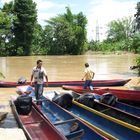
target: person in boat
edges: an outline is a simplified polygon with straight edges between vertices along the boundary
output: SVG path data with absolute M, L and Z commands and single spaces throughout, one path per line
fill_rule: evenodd
M 24 95 L 22 96 L 26 95 L 30 95 L 28 96 L 33 97 L 35 96 L 35 92 L 33 87 L 29 85 L 24 85 L 26 86 L 17 86 L 16 94 L 17 93 L 19 95 Z
M 36 100 L 40 100 L 38 99 L 42 96 L 43 92 L 43 88 L 45 80 L 46 80 L 46 86 L 48 86 L 48 78 L 45 68 L 43 67 L 42 66 L 43 61 L 41 60 L 37 60 L 37 66 L 34 67 L 32 71 L 31 78 L 31 85 L 33 85 L 33 81 L 34 79 L 35 94 Z
M 17 97 L 13 97 L 14 102 L 17 112 L 21 115 L 27 115 L 31 112 L 32 104 L 32 100 L 35 96 L 34 88 L 33 87 L 29 85 L 24 85 L 26 86 L 17 86 L 17 88 L 16 92 L 18 95 Z
M 93 90 L 92 79 L 93 79 L 95 74 L 93 70 L 90 68 L 88 63 L 85 63 L 85 68 L 84 75 L 82 79 L 83 80 L 85 80 L 84 87 L 85 90 L 88 86 L 91 90 Z

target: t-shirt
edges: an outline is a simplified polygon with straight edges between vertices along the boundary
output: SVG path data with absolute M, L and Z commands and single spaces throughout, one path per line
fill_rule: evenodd
M 29 91 L 32 92 L 28 95 L 32 97 L 35 96 L 34 90 L 32 86 L 28 85 L 24 86 L 17 86 L 17 91 L 27 92 Z M 27 93 L 23 94 L 23 95 L 27 95 L 25 94 Z
M 48 75 L 46 74 L 46 70 L 42 67 L 40 68 L 34 67 L 32 71 L 33 76 L 34 78 L 34 82 L 37 82 L 37 84 L 43 84 L 44 80 L 44 76 Z
M 94 73 L 92 69 L 88 67 L 85 69 L 86 76 L 85 74 L 85 80 L 92 80 L 94 76 Z

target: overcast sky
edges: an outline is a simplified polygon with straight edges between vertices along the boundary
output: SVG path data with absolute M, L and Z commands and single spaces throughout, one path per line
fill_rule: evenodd
M 99 26 L 99 39 L 101 40 L 105 37 L 106 27 L 107 23 L 113 20 L 121 19 L 124 17 L 133 16 L 136 12 L 136 6 L 137 2 L 140 2 L 140 0 L 32 0 L 37 3 L 38 15 L 38 21 L 43 27 L 46 23 L 43 21 L 50 19 L 50 18 L 58 15 L 59 14 L 64 14 L 66 11 L 65 7 L 69 6 L 73 14 L 76 14 L 80 12 L 84 12 L 83 13 L 87 18 L 88 22 L 87 27 L 88 34 L 87 35 L 88 39 L 95 39 L 97 34 L 96 35 L 97 32 L 96 27 Z M 0 8 L 6 2 L 12 1 L 10 0 L 0 0 Z

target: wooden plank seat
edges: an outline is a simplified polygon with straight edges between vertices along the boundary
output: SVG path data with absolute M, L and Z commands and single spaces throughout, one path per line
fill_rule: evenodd
M 111 110 L 110 108 L 106 108 L 108 109 L 104 109 L 99 112 L 103 112 L 102 113 L 106 111 Z
M 73 119 L 71 119 L 63 121 L 58 121 L 53 124 L 55 125 L 59 125 L 64 124 L 70 122 L 76 121 L 78 119 L 75 118 Z
M 79 129 L 81 130 L 77 130 L 66 135 L 64 135 L 68 138 L 66 139 L 74 139 L 72 138 L 76 139 L 74 138 L 79 138 L 83 136 L 84 134 L 84 129 Z

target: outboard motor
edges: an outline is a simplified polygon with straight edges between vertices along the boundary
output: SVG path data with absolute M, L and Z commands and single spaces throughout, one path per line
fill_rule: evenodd
M 25 84 L 27 80 L 26 79 L 25 77 L 20 77 L 17 82 L 19 84 Z
M 32 97 L 31 97 L 27 95 L 22 95 L 18 97 L 14 102 L 15 105 L 18 113 L 21 115 L 27 115 L 31 112 L 32 106 Z
M 117 99 L 117 97 L 111 93 L 106 93 L 102 95 L 100 99 L 100 102 L 110 105 L 112 105 L 112 107 L 115 103 Z
M 76 101 L 89 107 L 93 108 L 95 105 L 95 100 L 94 102 L 95 98 L 97 101 L 96 96 L 96 94 L 90 93 L 86 93 L 79 96 L 79 97 L 75 99 Z
M 64 108 L 66 108 L 66 109 L 71 107 L 72 106 L 72 102 L 73 98 L 71 94 L 67 93 L 62 93 L 64 94 L 60 93 L 62 94 L 56 94 L 55 97 L 53 97 L 52 101 Z

